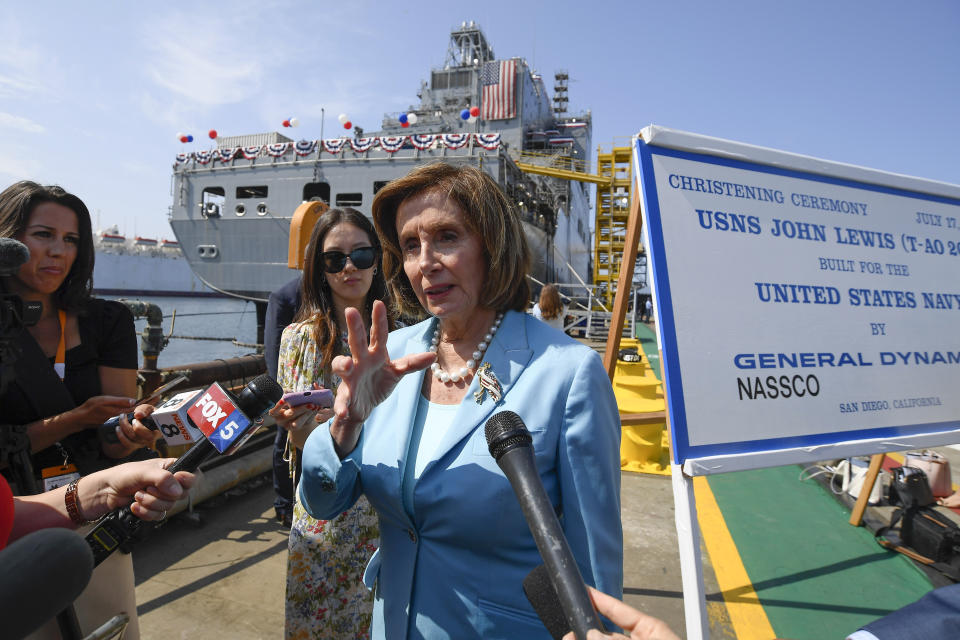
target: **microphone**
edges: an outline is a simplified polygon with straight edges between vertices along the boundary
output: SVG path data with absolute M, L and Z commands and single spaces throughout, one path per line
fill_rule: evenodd
M 20 267 L 29 260 L 30 256 L 28 248 L 22 243 L 12 238 L 0 238 L 0 277 L 12 275 L 18 271 Z
M 0 618 L 3 622 L 3 637 L 17 639 L 25 637 L 68 607 L 82 592 L 90 580 L 94 564 L 90 548 L 78 534 L 67 529 L 53 528 L 34 532 L 19 539 L 0 551 L 0 611 Z
M 175 395 L 159 406 L 155 410 L 150 416 L 139 420 L 143 425 L 152 430 L 159 430 L 168 446 L 175 446 L 195 443 L 203 440 L 203 433 L 192 424 L 188 416 L 188 412 L 198 398 L 218 385 L 215 384 L 205 391 L 201 390 L 186 391 Z M 105 442 L 113 444 L 119 442 L 116 431 L 119 424 L 120 416 L 114 416 L 98 427 L 100 436 Z M 133 411 L 126 414 L 128 421 L 133 421 L 134 417 Z
M 585 640 L 588 629 L 605 630 L 593 606 L 574 558 L 536 468 L 532 447 L 532 438 L 519 415 L 510 411 L 502 411 L 493 415 L 484 426 L 489 451 L 512 485 L 541 556 L 544 560 L 550 580 L 557 594 L 566 620 L 578 640 Z
M 196 471 L 202 462 L 214 452 L 224 455 L 233 454 L 260 426 L 259 418 L 277 403 L 284 393 L 279 384 L 266 373 L 251 380 L 236 398 L 217 383 L 194 396 L 195 400 L 185 409 L 185 417 L 190 426 L 201 431 L 206 438 L 201 438 L 168 469 L 172 473 L 179 471 Z M 126 507 L 122 507 L 105 516 L 85 538 L 93 553 L 95 566 L 99 564 L 118 548 L 126 551 L 150 529 Z
M 532 607 L 554 640 L 561 640 L 571 630 L 559 601 L 558 596 L 551 582 L 550 576 L 544 564 L 540 564 L 526 576 L 523 582 L 523 590 Z

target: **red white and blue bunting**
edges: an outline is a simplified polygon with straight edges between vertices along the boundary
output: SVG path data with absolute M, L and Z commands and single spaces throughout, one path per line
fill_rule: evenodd
M 476 144 L 486 150 L 495 150 L 499 148 L 501 139 L 501 133 L 487 134 L 476 133 L 478 134 L 474 134 Z
M 347 141 L 345 138 L 339 138 L 335 139 L 326 139 L 322 141 L 323 149 L 329 153 L 334 154 L 339 154 L 344 147 Z
M 422 151 L 431 148 L 439 136 L 436 134 L 416 134 L 409 137 L 412 145 L 417 149 Z
M 366 137 L 364 138 L 353 138 L 349 140 L 350 145 L 354 152 L 361 153 L 368 151 L 375 146 L 377 142 L 377 138 L 373 137 Z
M 443 134 L 442 139 L 445 146 L 449 149 L 458 149 L 466 145 L 470 139 L 470 134 L 460 134 L 455 133 L 451 134 Z
M 181 153 L 176 154 L 176 167 L 192 161 L 205 166 L 212 161 L 228 163 L 241 156 L 251 161 L 264 154 L 274 158 L 280 158 L 293 149 L 298 157 L 302 157 L 325 151 L 335 155 L 341 153 L 348 144 L 355 153 L 365 153 L 378 146 L 388 154 L 396 153 L 408 143 L 417 150 L 424 151 L 435 149 L 441 144 L 447 149 L 454 150 L 464 148 L 473 140 L 475 146 L 487 151 L 494 151 L 502 147 L 502 138 L 500 133 L 450 133 L 446 134 L 422 134 L 357 138 L 339 138 L 319 140 L 304 140 L 264 145 L 256 145 L 232 148 L 221 148 L 212 150 Z M 552 137 L 548 142 L 553 145 L 571 144 L 575 141 L 572 137 Z M 546 132 L 528 132 L 528 135 L 541 136 Z
M 303 157 L 309 155 L 315 151 L 316 151 L 318 144 L 316 140 L 311 141 L 301 140 L 295 143 L 295 152 L 297 156 Z
M 388 153 L 394 153 L 401 149 L 407 138 L 406 136 L 383 136 L 379 138 L 379 143 L 381 148 Z
M 553 145 L 572 144 L 575 140 L 571 137 L 555 137 L 548 140 L 549 144 Z
M 587 126 L 587 123 L 583 122 L 570 122 L 568 123 L 561 123 L 560 126 L 568 129 L 575 128 L 582 128 Z
M 268 144 L 266 147 L 267 153 L 272 157 L 277 158 L 282 156 L 287 153 L 290 148 L 290 143 L 286 142 L 279 142 L 281 143 Z

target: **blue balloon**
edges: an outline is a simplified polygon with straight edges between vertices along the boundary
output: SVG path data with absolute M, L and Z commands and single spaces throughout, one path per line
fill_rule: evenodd
M 187 141 L 189 142 L 193 142 L 193 137 L 192 135 L 188 135 L 187 137 Z
M 399 115 L 398 119 L 400 123 L 406 123 L 408 122 L 408 118 L 406 113 L 404 113 Z
M 463 109 L 460 114 L 461 119 L 464 120 L 468 120 L 470 117 L 470 113 L 469 109 Z

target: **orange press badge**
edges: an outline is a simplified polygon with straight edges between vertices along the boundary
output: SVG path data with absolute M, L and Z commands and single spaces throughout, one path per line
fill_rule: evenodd
M 44 491 L 48 491 L 68 484 L 73 481 L 81 477 L 76 466 L 71 463 L 61 466 L 47 467 L 41 470 L 41 476 L 43 480 Z

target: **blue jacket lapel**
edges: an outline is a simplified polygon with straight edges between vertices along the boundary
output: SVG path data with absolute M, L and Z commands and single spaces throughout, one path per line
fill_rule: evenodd
M 525 314 L 511 311 L 506 313 L 499 329 L 485 354 L 484 362 L 490 362 L 492 372 L 500 383 L 504 399 L 532 357 L 532 351 L 528 345 L 525 327 Z M 436 461 L 444 456 L 462 440 L 467 437 L 492 414 L 502 408 L 503 400 L 499 403 L 495 403 L 488 393 L 484 393 L 482 402 L 477 404 L 474 394 L 482 389 L 475 374 L 451 426 L 439 444 L 433 459 L 424 470 L 423 475 L 428 474 Z

